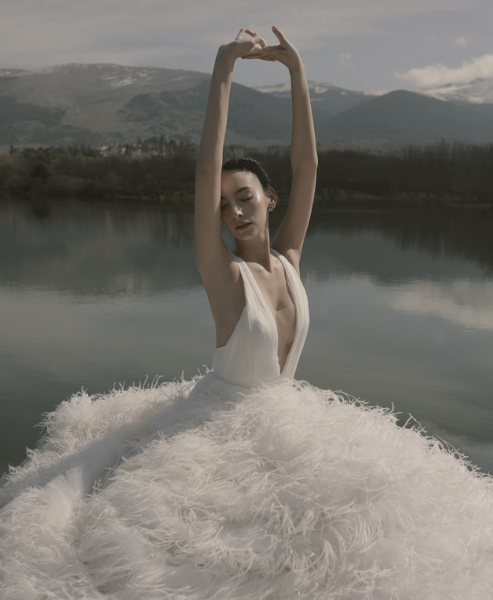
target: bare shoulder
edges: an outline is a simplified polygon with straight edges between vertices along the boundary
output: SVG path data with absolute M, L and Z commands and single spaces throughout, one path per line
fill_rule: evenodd
M 272 248 L 281 255 L 293 266 L 299 276 L 300 274 L 300 267 L 299 269 L 300 261 L 300 256 L 299 252 L 295 249 L 291 248 L 285 249 L 277 248 L 275 244 L 273 244 Z

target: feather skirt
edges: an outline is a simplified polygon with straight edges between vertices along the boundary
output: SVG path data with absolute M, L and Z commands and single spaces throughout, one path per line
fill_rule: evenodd
M 485 600 L 493 597 L 493 478 L 480 474 L 458 454 L 424 433 L 417 423 L 400 428 L 390 410 L 365 405 L 343 394 L 320 390 L 302 382 L 289 382 L 226 402 L 193 380 L 116 390 L 106 395 L 90 396 L 80 392 L 46 416 L 46 436 L 21 467 L 9 469 L 0 492 L 0 597 L 4 600 L 84 599 L 147 600 L 289 600 L 294 599 L 367 600 Z

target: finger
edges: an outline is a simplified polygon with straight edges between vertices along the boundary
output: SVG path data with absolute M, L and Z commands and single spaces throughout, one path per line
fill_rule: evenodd
M 275 26 L 273 26 L 272 29 L 273 32 L 279 40 L 281 42 L 287 42 L 287 40 L 286 38 L 280 29 Z
M 245 60 L 254 59 L 266 60 L 267 61 L 275 62 L 276 59 L 274 57 L 263 54 L 257 53 L 259 54 L 251 54 L 240 57 Z
M 262 38 L 261 37 L 258 33 L 253 31 L 249 29 L 245 29 L 244 31 L 249 34 L 252 38 L 251 42 L 255 45 L 259 44 L 259 43 Z
M 280 52 L 273 53 L 269 52 L 265 52 L 263 48 L 261 52 L 257 52 L 253 54 L 249 54 L 241 57 L 243 59 L 262 59 L 271 61 L 275 61 L 276 60 L 275 56 L 277 56 L 280 54 L 286 54 L 287 50 L 283 50 Z
M 262 49 L 262 53 L 266 54 L 270 54 L 274 55 L 279 54 L 283 54 L 287 53 L 287 49 L 283 47 L 279 46 L 267 46 L 263 48 Z
M 237 40 L 242 38 L 242 36 L 245 31 L 245 29 L 241 28 L 236 38 Z
M 262 48 L 265 48 L 267 45 L 264 39 L 262 38 L 260 38 L 259 42 L 258 42 Z
M 260 43 L 261 38 L 259 34 L 255 32 L 255 33 L 252 37 L 251 42 L 255 44 L 255 46 L 257 46 L 262 47 L 259 45 Z
M 287 48 L 279 44 L 277 45 L 266 44 L 262 46 L 261 45 L 262 51 L 276 52 L 281 51 L 285 51 L 286 49 Z M 259 41 L 258 46 L 261 42 Z
M 259 52 L 254 54 L 250 54 L 240 57 L 243 59 L 261 59 L 265 57 L 265 54 Z

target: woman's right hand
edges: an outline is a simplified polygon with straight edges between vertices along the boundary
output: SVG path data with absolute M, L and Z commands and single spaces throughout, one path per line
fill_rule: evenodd
M 276 60 L 276 57 L 287 52 L 282 46 L 271 46 L 267 45 L 264 39 L 256 32 L 242 28 L 234 41 L 220 47 L 220 51 L 228 54 L 234 61 L 238 58 L 261 58 L 265 60 Z M 244 33 L 248 34 L 251 38 L 243 38 Z

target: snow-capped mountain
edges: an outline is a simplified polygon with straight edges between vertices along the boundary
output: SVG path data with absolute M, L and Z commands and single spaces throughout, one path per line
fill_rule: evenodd
M 209 88 L 210 75 L 206 73 L 150 67 L 131 67 L 108 64 L 68 64 L 32 71 L 0 68 L 0 147 L 7 148 L 12 144 L 69 145 L 82 143 L 94 145 L 116 143 L 162 135 L 199 141 Z M 349 90 L 324 82 L 308 81 L 318 142 L 324 144 L 344 144 L 383 148 L 415 144 L 427 144 L 442 139 L 463 141 L 467 143 L 491 143 L 493 139 L 493 79 L 479 79 L 466 84 L 444 86 L 426 90 L 366 92 Z M 228 122 L 227 143 L 253 146 L 289 144 L 291 122 L 290 83 L 250 88 L 234 83 L 231 92 L 231 109 Z
M 325 113 L 330 116 L 334 116 L 340 112 L 361 104 L 370 100 L 376 96 L 384 94 L 386 92 L 367 92 L 353 91 L 338 87 L 328 83 L 312 81 L 308 81 L 309 92 L 312 104 Z M 289 82 L 267 86 L 259 86 L 252 88 L 257 91 L 277 97 L 289 98 L 291 94 L 291 87 Z
M 343 96 L 351 94 L 354 94 L 366 96 L 377 96 L 388 92 L 383 91 L 381 92 L 363 92 L 344 89 L 331 84 L 309 80 L 308 85 L 309 89 L 312 94 L 323 94 L 327 92 L 337 93 Z M 256 86 L 252 88 L 263 93 L 268 93 L 280 96 L 287 96 L 290 94 L 291 86 L 290 82 L 282 83 L 273 85 L 261 86 Z
M 493 103 L 493 78 L 480 78 L 466 83 L 452 84 L 425 89 L 404 90 L 446 101 L 467 102 L 477 104 L 484 104 Z M 346 96 L 359 97 L 365 97 L 369 98 L 384 95 L 392 90 L 378 91 L 357 91 L 341 88 L 328 83 L 312 81 L 308 81 L 308 85 L 310 92 L 312 102 L 317 100 L 317 96 L 331 94 L 332 96 L 337 95 L 342 97 Z M 258 91 L 284 97 L 290 96 L 290 82 L 267 86 L 258 86 L 253 88 Z
M 43 81 L 44 85 L 69 87 L 73 89 L 82 88 L 87 90 L 88 85 L 97 90 L 108 88 L 150 88 L 158 90 L 178 90 L 192 87 L 210 77 L 206 74 L 197 72 L 167 69 L 155 67 L 131 67 L 105 63 L 87 64 L 78 64 L 72 63 L 52 66 L 32 71 L 13 69 L 0 69 L 0 80 L 6 76 L 15 88 L 21 88 L 28 85 L 37 85 L 39 81 Z
M 318 139 L 364 146 L 383 147 L 387 144 L 402 145 L 407 143 L 427 144 L 437 140 L 459 140 L 469 143 L 491 143 L 493 139 L 493 79 L 483 79 L 460 85 L 451 85 L 423 90 L 404 90 L 369 92 L 348 90 L 326 83 L 309 81 L 308 85 Z M 272 96 L 285 99 L 290 96 L 290 83 L 256 87 L 256 91 Z
M 450 84 L 440 87 L 432 88 L 425 90 L 413 90 L 419 93 L 446 101 L 456 101 L 473 103 L 478 104 L 493 103 L 493 78 L 479 78 L 467 83 L 454 84 Z

